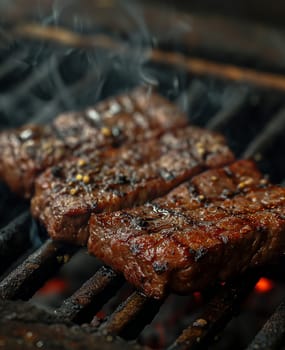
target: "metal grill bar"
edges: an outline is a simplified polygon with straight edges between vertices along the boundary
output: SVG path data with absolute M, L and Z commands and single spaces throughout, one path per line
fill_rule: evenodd
M 157 49 L 143 51 L 141 56 L 145 56 L 145 60 L 149 60 L 157 63 L 177 66 L 184 69 L 190 73 L 198 75 L 210 75 L 237 82 L 247 82 L 262 87 L 285 91 L 285 79 L 282 75 L 259 72 L 252 69 L 243 68 L 228 64 L 223 64 L 198 58 L 191 58 L 176 52 L 167 52 Z M 45 40 L 48 39 L 59 43 L 63 45 L 71 45 L 75 47 L 82 47 L 83 42 L 85 47 L 92 47 L 97 46 L 109 50 L 130 55 L 131 49 L 114 39 L 104 36 L 101 38 L 86 40 L 85 36 L 65 29 L 49 27 L 43 27 L 39 25 L 27 25 L 17 26 L 16 34 L 26 37 Z
M 0 274 L 4 272 L 11 262 L 15 260 L 23 251 L 28 248 L 29 242 L 29 230 L 31 222 L 29 213 L 25 212 L 19 216 L 11 222 L 4 228 L 0 232 L 0 257 L 1 261 L 0 270 Z
M 272 118 L 264 128 L 261 133 L 259 133 L 255 139 L 250 143 L 244 152 L 243 155 L 244 158 L 248 158 L 252 157 L 258 153 L 260 153 L 269 146 L 272 142 L 281 132 L 285 130 L 285 109 L 282 109 L 276 116 Z
M 56 314 L 61 318 L 65 320 L 74 321 L 80 322 L 80 317 L 84 311 L 84 320 L 85 322 L 88 314 L 94 313 L 94 301 L 96 302 L 97 308 L 102 306 L 103 302 L 102 298 L 99 298 L 98 295 L 104 292 L 104 299 L 110 298 L 110 293 L 108 293 L 107 288 L 112 286 L 112 292 L 116 291 L 118 287 L 122 282 L 118 275 L 114 271 L 109 268 L 105 267 L 101 267 L 90 279 L 83 284 L 81 288 L 74 293 L 71 297 L 65 300 L 60 308 L 56 310 Z M 115 287 L 113 283 L 117 282 Z M 87 313 L 87 308 L 89 309 Z
M 101 34 L 97 34 L 92 36 L 82 35 L 73 31 L 64 28 L 49 26 L 41 26 L 35 23 L 26 23 L 18 26 L 13 29 L 13 33 L 18 36 L 25 37 L 32 39 L 44 40 L 46 42 L 48 41 L 60 43 L 61 45 L 74 46 L 72 47 L 84 48 L 88 47 L 110 49 L 114 50 L 116 49 L 121 50 L 123 45 L 120 41 L 116 41 L 110 37 L 106 35 Z
M 105 323 L 100 327 L 105 331 L 110 334 L 117 335 L 121 333 L 132 321 L 137 322 L 136 319 L 143 310 L 146 316 L 148 313 L 148 323 L 152 318 L 151 314 L 146 310 L 149 309 L 149 304 L 153 304 L 151 308 L 153 312 L 153 316 L 156 314 L 163 301 L 157 301 L 147 298 L 138 292 L 134 292 L 120 305 L 118 307 Z M 141 318 L 138 322 L 142 322 Z
M 126 325 L 134 319 L 139 312 L 143 309 L 146 304 L 148 300 L 146 297 L 136 292 L 134 292 L 131 296 L 126 299 L 114 312 L 109 318 L 105 324 L 103 324 L 101 328 L 112 334 L 119 334 Z
M 221 128 L 231 121 L 231 119 L 235 117 L 242 109 L 246 104 L 248 99 L 248 91 L 249 90 L 245 89 L 244 90 L 239 92 L 239 94 L 235 94 L 234 98 L 231 98 L 227 106 L 223 108 L 211 118 L 209 122 L 205 126 L 209 129 L 216 130 L 222 129 Z
M 31 255 L 18 267 L 9 274 L 0 284 L 0 298 L 13 300 L 19 298 L 23 300 L 29 299 L 42 285 L 60 266 L 68 261 L 70 257 L 78 248 L 73 247 L 49 240 L 45 244 L 38 249 L 35 253 Z
M 280 349 L 282 343 L 285 339 L 285 301 L 283 301 L 278 307 L 277 309 L 265 324 L 261 330 L 256 336 L 253 341 L 246 350 L 269 350 Z
M 214 76 L 219 78 L 237 82 L 245 82 L 256 85 L 261 87 L 285 91 L 285 78 L 281 75 L 259 72 L 252 69 L 242 68 L 228 64 L 223 64 L 197 58 L 190 58 L 179 53 L 171 52 L 166 52 L 159 50 L 154 50 L 146 56 L 149 60 L 157 63 L 166 64 L 173 66 L 177 66 L 184 69 L 190 73 L 198 75 Z
M 158 312 L 164 300 L 157 300 L 148 298 L 139 293 L 140 292 L 135 291 L 122 303 L 119 305 L 112 315 L 110 315 L 106 322 L 101 325 L 100 330 L 108 334 L 117 335 L 121 335 L 126 338 L 131 339 L 136 339 L 147 324 L 149 324 Z M 94 324 L 96 324 L 96 317 L 94 320 Z
M 202 349 L 206 342 L 207 342 L 216 335 L 218 331 L 224 328 L 230 318 L 232 317 L 235 310 L 246 296 L 251 292 L 258 279 L 258 275 L 256 274 L 248 273 L 248 274 L 237 279 L 234 283 L 224 286 L 218 294 L 208 303 L 205 311 L 187 328 L 182 332 L 173 345 L 169 347 L 169 350 L 200 349 Z

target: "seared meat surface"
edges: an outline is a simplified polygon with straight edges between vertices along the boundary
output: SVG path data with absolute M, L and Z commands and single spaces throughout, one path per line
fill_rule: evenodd
M 82 112 L 72 112 L 61 115 L 54 120 L 52 124 L 47 126 L 29 125 L 13 130 L 0 133 L 0 176 L 10 187 L 13 191 L 28 198 L 32 195 L 36 177 L 46 169 L 73 154 L 85 154 L 96 149 L 112 147 L 117 147 L 125 143 L 130 143 L 144 140 L 159 136 L 166 131 L 187 125 L 187 120 L 183 113 L 175 106 L 160 96 L 154 93 L 149 94 L 146 89 L 138 88 L 129 94 L 125 94 L 99 103 L 93 108 L 89 108 Z
M 88 243 L 88 250 L 117 271 L 122 272 L 127 280 L 148 296 L 160 298 L 169 290 L 180 293 L 203 289 L 210 284 L 239 273 L 249 267 L 263 264 L 285 252 L 285 189 L 268 183 L 261 175 L 252 161 L 242 160 L 223 168 L 213 169 L 196 176 L 191 180 L 179 186 L 167 195 L 142 206 L 117 212 L 92 215 L 89 223 L 90 235 Z
M 188 127 L 172 133 L 167 133 L 156 139 L 123 147 L 117 150 L 111 149 L 101 153 L 93 152 L 83 157 L 63 162 L 47 170 L 37 179 L 35 195 L 32 201 L 32 214 L 45 225 L 50 236 L 54 239 L 67 241 L 79 244 L 85 244 L 88 237 L 88 221 L 91 213 L 109 212 L 141 204 L 165 194 L 179 184 L 207 168 L 215 167 L 230 163 L 234 158 L 223 137 L 216 133 L 192 127 Z

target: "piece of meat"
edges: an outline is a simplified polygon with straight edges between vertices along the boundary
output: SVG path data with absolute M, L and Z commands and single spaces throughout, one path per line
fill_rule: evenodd
M 72 154 L 84 154 L 97 149 L 112 147 L 117 147 L 125 143 L 131 143 L 146 140 L 160 135 L 169 130 L 186 126 L 187 118 L 176 106 L 154 92 L 149 93 L 143 88 L 138 88 L 128 94 L 124 94 L 99 103 L 93 108 L 89 108 L 82 112 L 72 112 L 63 114 L 56 118 L 51 125 L 46 126 L 34 125 L 27 125 L 15 130 L 7 131 L 0 133 L 0 178 L 4 180 L 13 191 L 27 198 L 32 195 L 36 177 L 47 168 L 58 163 L 60 160 L 68 158 Z
M 85 244 L 88 237 L 88 221 L 91 213 L 109 212 L 140 204 L 165 194 L 177 185 L 207 168 L 219 166 L 232 162 L 235 158 L 227 146 L 223 137 L 216 133 L 193 127 L 188 127 L 172 133 L 167 133 L 156 139 L 123 147 L 117 150 L 112 149 L 100 154 L 95 152 L 83 157 L 64 162 L 46 171 L 37 179 L 35 195 L 32 201 L 32 214 L 42 222 L 53 239 L 62 240 L 80 244 Z
M 139 207 L 112 213 L 92 215 L 89 223 L 90 235 L 88 243 L 88 251 L 116 270 L 123 273 L 127 281 L 131 283 L 148 296 L 160 299 L 167 291 L 183 293 L 202 289 L 214 283 L 225 280 L 231 276 L 241 272 L 249 267 L 263 264 L 285 252 L 285 188 L 271 185 L 263 178 L 252 161 L 240 160 L 227 167 L 207 171 L 195 177 L 190 181 L 181 185 L 165 196 Z

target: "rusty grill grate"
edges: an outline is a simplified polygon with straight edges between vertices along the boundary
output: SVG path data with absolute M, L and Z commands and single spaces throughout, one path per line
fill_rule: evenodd
M 280 149 L 285 146 L 282 134 L 285 130 L 285 114 L 284 95 L 285 77 L 254 73 L 235 67 L 237 73 L 234 77 L 226 66 L 197 59 L 196 61 L 187 57 L 156 50 L 148 59 L 146 64 L 147 72 L 155 72 L 158 76 L 161 92 L 177 100 L 193 117 L 193 122 L 223 132 L 227 137 L 238 156 L 253 157 L 260 161 L 261 168 L 272 176 L 276 182 L 284 182 L 284 165 L 281 161 Z M 101 82 L 99 78 L 108 69 L 102 63 L 92 59 L 92 51 L 68 50 L 63 46 L 40 48 L 45 52 L 38 61 L 42 61 L 35 70 L 28 65 L 26 48 L 15 46 L 2 60 L 0 67 L 0 80 L 11 79 L 15 71 L 20 72 L 13 84 L 6 89 L 2 89 L 5 84 L 1 84 L 0 103 L 5 124 L 9 124 L 8 115 L 14 115 L 20 119 L 13 120 L 13 124 L 21 123 L 21 107 L 25 103 L 24 112 L 30 115 L 29 121 L 45 121 L 62 110 L 77 108 L 89 102 L 91 86 Z M 16 210 L 13 221 L 8 215 L 0 233 L 0 252 L 1 260 L 0 271 L 3 275 L 0 284 L 0 298 L 4 300 L 27 300 L 77 252 L 78 248 L 64 244 L 47 240 L 35 251 L 30 235 L 31 219 L 27 210 L 20 214 Z M 131 332 L 133 338 L 139 335 L 143 328 L 151 321 L 165 301 L 150 300 L 134 290 L 102 324 L 98 322 L 96 315 L 103 305 L 115 295 L 124 283 L 123 278 L 107 267 L 101 266 L 74 294 L 67 298 L 55 312 L 58 320 L 80 324 L 87 323 L 94 328 L 98 328 L 105 334 L 123 336 Z M 250 271 L 245 275 L 213 290 L 205 307 L 192 323 L 184 329 L 169 349 L 205 349 L 235 314 L 243 300 L 249 295 L 263 271 Z M 278 349 L 284 341 L 285 333 L 285 310 L 283 302 L 253 340 L 247 349 Z M 106 81 L 99 91 L 92 95 L 92 102 L 114 92 L 110 87 L 114 80 Z M 0 206 L 4 214 L 13 204 L 16 199 L 4 189 L 4 199 Z M 80 69 L 71 70 L 76 77 L 68 82 L 64 70 L 66 65 L 72 66 L 79 59 L 82 64 Z M 40 92 L 40 97 L 31 93 L 39 88 L 44 90 Z M 136 82 L 132 80 L 126 82 L 126 89 Z M 34 50 L 36 43 L 29 41 L 30 49 Z M 50 91 L 55 86 L 58 94 L 52 95 Z M 202 101 L 206 107 L 203 111 L 198 108 Z M 185 75 L 187 79 L 173 80 Z M 26 208 L 25 204 L 21 204 L 20 209 Z M 52 55 L 47 58 L 49 51 Z

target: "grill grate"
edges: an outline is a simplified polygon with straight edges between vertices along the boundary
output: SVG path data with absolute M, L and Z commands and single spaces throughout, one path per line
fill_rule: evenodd
M 204 343 L 208 341 L 211 336 L 216 335 L 219 330 L 225 326 L 225 325 L 233 315 L 237 307 L 242 301 L 251 291 L 258 280 L 258 274 L 249 273 L 240 279 L 235 280 L 235 282 L 217 292 L 210 301 L 207 306 L 207 308 L 197 319 L 194 323 L 184 330 L 170 349 L 172 350 L 185 349 L 189 348 L 194 349 L 198 346 L 203 348 Z
M 278 348 L 284 345 L 285 325 L 285 301 L 283 301 L 272 315 L 247 349 L 247 350 L 262 349 L 273 349 Z
M 0 284 L 0 298 L 5 299 L 14 300 L 19 298 L 25 300 L 27 300 L 32 297 L 37 290 L 42 286 L 44 282 L 58 270 L 60 266 L 61 266 L 68 261 L 70 257 L 78 248 L 72 247 L 48 240 L 35 252 L 31 255 L 19 266 L 8 275 Z
M 151 300 L 142 295 L 137 292 L 135 292 L 130 295 L 128 299 L 118 306 L 116 310 L 111 314 L 105 323 L 103 323 L 100 329 L 104 330 L 114 335 L 121 335 L 125 329 L 129 326 L 131 326 L 131 331 L 132 337 L 137 336 L 148 323 L 150 323 L 158 311 L 163 302 L 164 301 Z
M 277 115 L 272 117 L 272 119 L 268 122 L 264 128 L 253 141 L 249 144 L 244 152 L 243 156 L 246 158 L 252 157 L 258 153 L 263 152 L 271 143 L 279 134 L 281 134 L 284 129 L 285 119 L 285 109 L 282 109 Z
M 103 266 L 88 280 L 56 310 L 56 317 L 65 322 L 70 321 L 81 324 L 87 322 L 108 334 L 119 335 L 131 334 L 135 338 L 158 312 L 164 301 L 149 300 L 134 290 L 101 325 L 95 314 L 113 297 L 124 283 L 123 279 L 110 269 Z M 80 98 L 86 105 L 90 97 L 85 95 L 95 83 L 103 86 L 92 97 L 92 101 L 114 92 L 108 88 L 110 82 L 100 82 L 99 76 L 107 71 L 102 67 L 98 70 L 98 65 L 93 62 L 89 64 L 86 72 L 90 70 L 90 75 L 79 74 L 79 79 L 69 85 L 58 72 L 59 66 L 66 58 L 59 49 L 59 55 L 55 59 L 43 61 L 39 69 L 20 84 L 0 96 L 0 103 L 6 116 L 15 112 L 19 117 L 19 111 L 15 109 L 23 98 L 27 98 L 27 91 L 34 88 L 52 72 L 56 81 L 52 81 L 62 93 L 45 101 L 29 96 L 29 105 L 25 111 L 32 111 L 32 121 L 47 121 L 50 117 L 67 108 L 80 107 Z M 246 110 L 245 117 L 254 109 L 251 97 L 257 93 L 260 98 L 265 98 L 261 105 L 266 111 L 260 125 L 256 125 L 256 121 L 247 121 L 255 128 L 250 135 L 256 136 L 248 142 L 244 142 L 243 134 L 233 140 L 243 147 L 241 153 L 245 156 L 260 156 L 268 151 L 273 140 L 280 139 L 281 132 L 285 130 L 284 110 L 279 95 L 273 101 L 270 93 L 242 84 L 235 89 L 230 103 L 224 103 L 220 93 L 220 103 L 217 107 L 207 95 L 208 108 L 204 125 L 212 129 L 224 131 L 230 137 L 233 128 L 228 128 L 231 124 L 236 125 L 236 121 Z M 234 315 L 241 303 L 252 290 L 261 273 L 260 271 L 253 271 L 213 291 L 205 309 L 196 317 L 196 321 L 185 328 L 169 349 L 190 349 L 205 348 Z M 48 240 L 29 256 L 16 268 L 10 267 L 10 273 L 5 275 L 0 284 L 0 298 L 5 300 L 28 299 L 76 253 L 78 248 L 64 244 Z M 0 255 L 6 265 L 1 265 L 2 273 L 10 266 L 12 256 L 15 260 L 25 251 L 29 252 L 32 245 L 29 238 L 30 224 L 30 215 L 26 211 L 0 232 Z M 285 336 L 284 302 L 267 322 L 248 349 L 264 348 L 277 349 Z M 191 67 L 187 82 L 183 82 L 183 90 L 189 98 L 189 91 L 196 88 L 193 84 L 198 81 L 207 86 L 209 76 L 218 86 L 221 82 L 210 76 L 215 72 L 208 67 L 218 68 L 207 64 L 203 66 L 205 78 L 200 77 L 201 71 Z M 17 69 L 22 64 L 25 53 L 21 51 L 11 61 L 10 57 L 1 65 L 0 78 Z M 170 66 L 160 68 L 159 77 L 162 81 L 161 92 L 179 100 L 181 93 L 172 87 L 173 82 L 164 81 L 164 73 Z M 154 69 L 159 61 L 165 63 L 185 66 L 183 59 L 168 59 L 172 57 L 155 52 L 150 61 L 150 68 Z M 278 182 L 283 180 L 279 173 L 284 174 L 284 165 L 279 165 L 279 172 L 275 172 L 265 163 L 264 170 L 270 172 Z M 198 93 L 192 103 L 197 104 L 206 97 Z M 254 79 L 254 84 L 264 86 L 264 80 Z M 222 86 L 228 87 L 231 83 L 222 80 Z M 126 81 L 126 89 L 135 82 Z M 195 119 L 201 123 L 199 112 Z M 74 105 L 69 104 L 74 97 Z M 188 61 L 187 67 L 194 61 Z M 222 78 L 231 78 L 225 74 Z M 34 117 L 41 110 L 40 116 Z M 92 67 L 97 69 L 92 73 Z M 189 111 L 193 106 L 187 106 Z M 282 76 L 282 85 L 285 80 Z
M 64 320 L 75 321 L 80 322 L 80 316 L 83 312 L 84 321 L 88 321 L 87 313 L 90 314 L 90 309 L 92 313 L 91 318 L 94 314 L 107 300 L 111 298 L 111 297 L 122 283 L 122 279 L 119 278 L 116 273 L 109 268 L 103 266 L 78 290 L 69 298 L 65 300 L 61 307 L 57 310 L 57 314 Z M 97 303 L 94 306 L 94 300 Z M 82 317 L 81 322 L 83 322 Z

